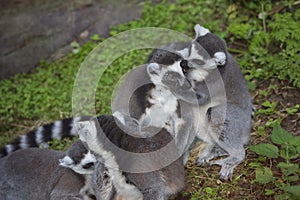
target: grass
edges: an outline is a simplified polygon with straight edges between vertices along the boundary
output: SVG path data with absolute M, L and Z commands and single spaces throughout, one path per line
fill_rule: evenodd
M 279 153 L 283 148 L 283 144 L 274 144 L 271 135 L 279 124 L 293 137 L 300 136 L 300 111 L 299 107 L 300 85 L 299 57 L 300 41 L 299 35 L 300 28 L 298 24 L 300 16 L 299 1 L 292 1 L 288 0 L 278 1 L 261 0 L 256 2 L 211 0 L 202 1 L 180 0 L 176 3 L 170 4 L 163 2 L 159 4 L 145 3 L 141 19 L 111 28 L 111 35 L 134 28 L 149 27 L 164 27 L 179 31 L 193 37 L 193 26 L 198 23 L 208 28 L 227 41 L 229 51 L 233 53 L 243 70 L 257 109 L 255 123 L 251 136 L 251 145 L 266 144 L 277 146 Z M 63 58 L 52 63 L 42 62 L 38 68 L 27 74 L 20 74 L 9 79 L 0 81 L 0 91 L 2 95 L 0 101 L 0 145 L 5 144 L 13 138 L 25 133 L 45 123 L 71 116 L 72 112 L 72 92 L 74 81 L 80 65 L 92 49 L 103 40 L 97 36 L 93 36 L 89 42 L 82 46 L 72 44 L 74 51 Z M 240 164 L 234 172 L 234 176 L 232 182 L 219 182 L 218 177 L 219 167 L 215 166 L 202 168 L 195 165 L 192 156 L 187 166 L 186 174 L 187 178 L 185 190 L 178 196 L 172 199 L 293 199 L 292 193 L 295 188 L 286 188 L 292 186 L 298 187 L 300 185 L 299 174 L 293 181 L 287 180 L 285 172 L 289 171 L 278 163 L 286 163 L 286 159 L 279 156 L 275 158 L 269 155 L 262 155 L 251 148 L 247 150 L 247 157 L 244 163 Z M 98 114 L 110 113 L 110 101 L 113 87 L 122 75 L 133 67 L 144 63 L 151 50 L 138 50 L 129 53 L 116 60 L 105 72 L 98 84 L 95 107 Z M 54 141 L 51 148 L 63 149 L 73 141 Z M 297 156 L 287 162 L 292 165 L 299 163 L 300 158 Z M 261 182 L 264 178 L 269 178 L 267 183 Z

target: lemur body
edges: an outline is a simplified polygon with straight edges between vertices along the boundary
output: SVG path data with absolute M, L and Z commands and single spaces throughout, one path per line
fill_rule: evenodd
M 226 44 L 218 37 L 199 25 L 195 26 L 196 37 L 188 47 L 178 52 L 185 60 L 181 63 L 187 79 L 199 98 L 198 105 L 194 106 L 194 127 L 199 127 L 196 131 L 198 138 L 207 144 L 205 150 L 199 154 L 197 163 L 201 165 L 208 164 L 216 164 L 221 165 L 220 178 L 224 180 L 231 178 L 233 170 L 245 157 L 245 152 L 244 145 L 248 145 L 250 138 L 250 132 L 253 121 L 253 108 L 250 95 L 243 75 L 238 65 L 230 54 L 226 49 Z M 183 96 L 180 92 L 183 91 L 176 86 L 166 84 L 171 90 L 175 92 L 179 98 Z M 213 158 L 217 157 L 227 155 L 229 156 L 223 159 L 210 162 Z M 203 50 L 207 51 L 208 55 L 203 52 Z
M 88 121 L 78 122 L 80 139 L 87 144 L 88 148 L 95 154 L 98 160 L 102 161 L 107 169 L 116 192 L 116 195 L 122 196 L 122 198 L 130 200 L 140 199 L 149 200 L 166 200 L 170 195 L 175 193 L 182 189 L 184 185 L 184 166 L 180 156 L 178 158 L 167 166 L 161 166 L 162 160 L 160 160 L 156 157 L 140 160 L 135 158 L 140 154 L 146 154 L 159 150 L 174 139 L 166 129 L 160 129 L 154 128 L 155 130 L 159 130 L 157 134 L 151 137 L 141 138 L 134 137 L 125 133 L 122 129 L 118 127 L 117 123 L 122 123 L 124 118 L 119 121 L 111 115 L 103 115 Z M 134 131 L 138 129 L 135 126 L 131 127 L 132 123 L 127 124 L 123 124 L 127 129 Z M 142 172 L 135 171 L 136 169 L 140 169 L 144 166 L 154 170 Z M 175 144 L 173 146 L 173 153 L 177 155 L 177 148 Z M 120 148 L 125 151 L 116 151 Z M 122 169 L 126 169 L 128 171 L 123 171 Z M 129 154 L 124 153 L 129 151 Z
M 44 149 L 35 148 L 23 149 L 12 153 L 6 157 L 0 159 L 0 200 L 43 200 L 47 199 L 56 200 L 92 200 L 96 199 L 93 189 L 92 182 L 92 176 L 90 172 L 94 171 L 93 165 L 96 161 L 94 157 L 84 148 L 81 142 L 77 142 L 72 145 L 67 153 Z M 59 166 L 59 160 L 66 156 L 69 152 L 75 160 L 81 161 L 78 163 L 74 162 L 74 167 L 78 165 L 85 167 L 84 175 L 67 168 Z

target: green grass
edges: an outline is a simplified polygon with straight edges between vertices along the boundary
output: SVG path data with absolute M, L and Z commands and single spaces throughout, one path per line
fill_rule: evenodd
M 145 3 L 141 18 L 137 20 L 111 28 L 111 35 L 130 29 L 146 27 L 162 27 L 172 29 L 194 37 L 193 28 L 195 24 L 199 23 L 226 40 L 230 52 L 234 54 L 242 68 L 257 106 L 256 124 L 253 130 L 252 139 L 252 144 L 265 143 L 272 143 L 270 136 L 275 125 L 281 123 L 292 133 L 299 133 L 299 100 L 292 96 L 289 89 L 293 88 L 292 92 L 299 91 L 300 85 L 299 51 L 300 47 L 300 29 L 299 22 L 300 16 L 299 1 L 292 1 L 288 0 L 278 1 L 261 0 L 257 2 L 209 0 L 204 1 L 180 0 L 176 3 L 170 4 L 163 2 L 159 4 Z M 0 140 L 1 145 L 7 143 L 10 139 L 28 131 L 42 124 L 67 117 L 72 116 L 72 93 L 74 81 L 80 65 L 92 49 L 103 40 L 97 36 L 93 36 L 91 41 L 82 46 L 73 43 L 74 51 L 63 58 L 54 62 L 42 62 L 38 68 L 27 74 L 20 74 L 9 79 L 0 81 Z M 264 158 L 247 149 L 247 159 L 235 170 L 233 181 L 224 183 L 218 181 L 219 168 L 214 166 L 210 168 L 199 168 L 191 161 L 187 168 L 187 187 L 183 193 L 194 199 L 258 199 L 273 198 L 278 195 L 290 194 L 287 188 L 276 189 L 276 180 L 280 180 L 280 167 L 275 168 L 269 165 L 273 162 L 281 162 L 280 158 Z M 133 67 L 144 63 L 151 50 L 137 50 L 127 54 L 116 60 L 103 74 L 97 88 L 95 108 L 98 114 L 111 113 L 110 105 L 112 90 L 121 76 Z M 270 178 L 269 184 L 257 184 L 257 169 L 251 163 L 260 163 L 260 174 L 265 175 L 271 171 L 276 179 Z M 63 142 L 55 141 L 51 144 L 53 148 L 62 150 L 73 141 Z M 281 98 L 281 92 L 287 92 L 287 98 Z M 299 185 L 299 178 L 292 184 Z M 290 162 L 295 162 L 296 158 Z

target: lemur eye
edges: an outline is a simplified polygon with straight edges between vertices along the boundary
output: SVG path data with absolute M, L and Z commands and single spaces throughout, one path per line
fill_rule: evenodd
M 202 60 L 198 59 L 193 59 L 189 61 L 194 65 L 201 66 L 199 65 L 203 65 L 206 63 Z
M 186 60 L 182 60 L 180 63 L 180 65 L 184 74 L 186 74 L 190 69 L 190 67 L 188 65 L 188 61 Z
M 88 169 L 94 166 L 94 164 L 95 163 L 92 162 L 88 163 L 82 166 L 83 169 Z

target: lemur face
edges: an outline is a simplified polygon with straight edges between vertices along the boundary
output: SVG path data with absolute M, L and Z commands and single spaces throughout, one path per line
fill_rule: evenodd
M 81 161 L 78 163 L 75 162 L 71 157 L 67 156 L 66 156 L 62 159 L 59 160 L 61 166 L 72 169 L 74 171 L 79 174 L 92 174 L 94 170 L 94 166 L 97 161 L 94 155 L 89 151 L 87 154 L 85 154 Z
M 224 66 L 226 63 L 226 48 L 225 44 L 221 39 L 214 35 L 207 29 L 197 24 L 195 28 L 196 37 L 195 38 L 188 47 L 178 52 L 182 57 L 184 59 L 179 63 L 185 76 L 190 82 L 193 87 L 196 87 L 196 83 L 202 82 L 206 79 L 209 74 L 210 70 L 215 69 L 220 66 Z
M 96 157 L 89 151 L 86 148 L 81 141 L 78 140 L 70 147 L 65 157 L 59 160 L 61 166 L 71 169 L 77 173 L 86 175 L 87 174 L 92 174 L 94 171 L 95 165 L 97 161 Z

